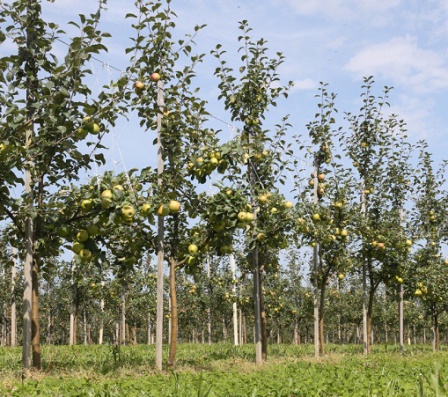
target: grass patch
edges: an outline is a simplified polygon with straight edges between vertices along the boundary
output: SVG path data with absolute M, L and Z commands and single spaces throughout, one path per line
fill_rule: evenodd
M 5 397 L 44 396 L 136 397 L 155 396 L 280 396 L 296 397 L 325 396 L 405 396 L 447 396 L 448 386 L 447 370 L 448 358 L 446 352 L 432 354 L 427 346 L 412 346 L 402 356 L 395 347 L 376 346 L 372 354 L 366 357 L 359 353 L 360 346 L 329 346 L 326 357 L 316 359 L 313 354 L 313 346 L 270 345 L 268 362 L 259 367 L 254 366 L 254 347 L 250 345 L 236 347 L 225 344 L 208 345 L 194 344 L 180 344 L 176 371 L 159 373 L 154 370 L 155 362 L 155 346 L 43 346 L 43 371 L 32 373 L 32 379 L 21 383 L 21 350 L 17 348 L 0 348 L 0 395 Z

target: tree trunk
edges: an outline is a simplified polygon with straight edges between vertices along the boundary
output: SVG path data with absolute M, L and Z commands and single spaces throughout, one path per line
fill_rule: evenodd
M 16 280 L 16 267 L 17 249 L 13 247 L 13 263 L 11 277 L 11 286 L 12 298 L 13 300 L 11 306 L 11 327 L 10 342 L 10 346 L 14 347 L 17 346 L 17 316 L 15 296 Z
M 369 294 L 368 298 L 367 319 L 367 354 L 370 354 L 371 352 L 372 347 L 371 338 L 373 330 L 372 329 L 373 306 L 373 305 L 375 293 L 375 289 L 373 284 L 373 280 L 371 278 L 370 283 Z
M 158 219 L 157 244 L 157 293 L 156 316 L 156 360 L 155 358 L 156 369 L 160 371 L 162 370 L 163 338 L 163 323 L 164 289 L 163 285 L 164 269 L 164 217 L 160 216 Z M 164 105 L 164 93 L 162 80 L 157 81 L 157 104 L 159 111 L 157 117 L 157 151 L 158 167 L 157 171 L 158 175 L 157 183 L 160 187 L 163 183 L 161 175 L 164 171 L 163 152 L 163 148 L 161 136 L 163 111 Z
M 39 298 L 38 294 L 39 286 L 38 274 L 39 272 L 38 265 L 36 260 L 34 260 L 32 270 L 32 341 L 33 363 L 34 368 L 40 371 L 41 369 L 41 358 L 40 339 L 39 316 Z
M 100 305 L 100 322 L 99 331 L 98 344 L 101 345 L 103 344 L 104 328 L 104 298 L 101 298 Z M 104 283 L 102 280 L 101 285 L 102 290 L 104 290 Z
M 121 341 L 120 341 L 122 345 L 126 345 L 126 295 L 125 291 L 122 291 L 121 298 Z
M 169 350 L 168 364 L 168 368 L 175 368 L 176 352 L 177 348 L 178 326 L 178 313 L 177 306 L 176 283 L 175 273 L 176 271 L 176 261 L 174 258 L 170 258 L 170 264 L 169 283 L 170 291 L 171 313 L 171 338 Z
M 260 309 L 261 323 L 262 345 L 262 357 L 263 361 L 267 361 L 268 347 L 267 321 L 264 303 L 262 285 L 262 274 L 260 274 L 259 281 L 259 291 Z
M 326 280 L 326 276 L 324 279 L 324 276 L 320 287 L 320 291 L 319 310 L 318 312 L 319 316 L 319 353 L 322 357 L 325 353 L 325 349 L 324 330 L 324 312 L 325 302 Z
M 440 347 L 440 331 L 438 313 L 435 309 L 433 312 L 433 351 L 435 352 L 439 351 Z

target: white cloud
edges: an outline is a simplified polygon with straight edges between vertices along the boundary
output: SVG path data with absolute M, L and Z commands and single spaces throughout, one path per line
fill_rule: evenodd
M 319 86 L 317 82 L 309 78 L 305 78 L 307 79 L 298 80 L 294 81 L 293 91 L 300 90 L 312 90 L 317 89 L 318 85 Z
M 406 36 L 404 37 L 396 37 L 384 43 L 377 44 L 362 50 L 352 57 L 345 66 L 346 70 L 355 73 L 356 77 L 373 75 L 382 77 L 387 80 L 391 80 L 393 84 L 398 84 L 403 87 L 409 87 L 418 92 L 428 92 L 448 87 L 448 67 L 447 60 L 438 52 L 421 48 L 418 45 L 414 37 Z
M 328 0 L 324 1 L 318 0 L 273 0 L 277 7 L 285 3 L 294 9 L 299 14 L 307 16 L 318 15 L 335 18 L 351 19 L 360 13 L 383 12 L 395 7 L 401 3 L 401 0 Z

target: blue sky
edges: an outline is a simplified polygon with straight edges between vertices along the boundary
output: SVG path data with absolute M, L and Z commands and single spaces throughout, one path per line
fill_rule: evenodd
M 395 87 L 390 96 L 391 110 L 407 122 L 411 142 L 421 139 L 427 140 L 437 162 L 446 157 L 448 146 L 447 132 L 448 56 L 448 0 L 188 0 L 172 0 L 172 8 L 179 16 L 177 23 L 179 34 L 191 33 L 195 24 L 208 24 L 197 38 L 197 52 L 208 53 L 219 42 L 229 51 L 228 60 L 238 65 L 236 52 L 239 20 L 247 19 L 253 30 L 253 37 L 266 39 L 273 54 L 280 50 L 287 58 L 279 71 L 283 82 L 291 80 L 296 82 L 288 100 L 280 103 L 279 115 L 290 114 L 291 134 L 306 134 L 305 124 L 314 118 L 317 88 L 320 81 L 330 84 L 328 89 L 338 94 L 336 106 L 341 113 L 348 111 L 356 113 L 360 106 L 362 76 L 374 75 L 378 94 L 385 85 Z M 103 29 L 110 32 L 114 38 L 107 42 L 109 53 L 100 57 L 106 64 L 94 63 L 93 87 L 99 87 L 110 79 L 116 78 L 118 73 L 107 64 L 122 70 L 128 65 L 124 50 L 130 43 L 130 21 L 123 18 L 127 12 L 135 12 L 134 0 L 108 0 L 108 9 L 103 18 Z M 123 163 L 129 168 L 146 166 L 153 138 L 149 133 L 142 131 L 132 122 L 119 125 L 105 141 L 110 148 L 108 160 L 119 165 Z M 209 102 L 209 111 L 220 119 L 229 120 L 221 104 L 217 102 L 217 80 L 212 76 L 217 63 L 210 54 L 198 71 L 197 85 L 201 87 L 201 96 Z M 57 0 L 53 3 L 43 2 L 46 12 L 64 27 L 66 22 L 77 18 L 77 13 L 87 13 L 94 10 L 96 1 Z M 215 126 L 231 136 L 231 129 L 221 122 Z

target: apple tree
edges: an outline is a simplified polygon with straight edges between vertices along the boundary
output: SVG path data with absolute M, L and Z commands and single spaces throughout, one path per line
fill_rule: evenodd
M 311 142 L 317 149 L 308 148 L 305 157 L 313 166 L 311 177 L 296 181 L 296 192 L 298 189 L 298 216 L 296 224 L 296 234 L 301 243 L 313 247 L 313 265 L 311 271 L 311 280 L 314 286 L 315 312 L 315 341 L 316 355 L 318 346 L 319 354 L 323 355 L 325 351 L 324 342 L 324 316 L 326 297 L 325 298 L 326 287 L 334 274 L 343 276 L 350 266 L 350 260 L 347 249 L 348 242 L 353 235 L 353 230 L 351 226 L 353 214 L 353 193 L 354 188 L 349 171 L 344 169 L 340 155 L 336 153 L 334 138 L 338 131 L 334 126 L 337 110 L 334 102 L 337 95 L 328 93 L 326 85 L 322 84 L 320 88 L 318 110 L 315 120 L 307 125 Z
M 385 110 L 389 105 L 387 101 L 390 89 L 386 87 L 383 96 L 376 97 L 372 92 L 373 78 L 364 78 L 363 104 L 358 115 L 346 114 L 350 125 L 350 132 L 343 135 L 344 148 L 359 176 L 360 186 L 359 216 L 355 218 L 354 225 L 358 239 L 357 256 L 362 264 L 364 347 L 366 355 L 371 349 L 370 340 L 375 292 L 381 283 L 393 279 L 401 274 L 409 248 L 403 217 L 404 204 L 409 190 L 409 176 L 411 172 L 409 162 L 411 147 L 406 139 L 404 122 L 392 114 L 386 117 Z
M 223 159 L 229 158 L 228 163 L 232 170 L 226 178 L 236 184 L 249 203 L 247 209 L 233 215 L 237 215 L 242 223 L 246 223 L 246 232 L 248 257 L 254 284 L 254 299 L 256 347 L 256 363 L 260 364 L 267 355 L 267 339 L 263 338 L 265 326 L 262 319 L 262 300 L 261 269 L 270 262 L 263 263 L 263 257 L 269 256 L 270 249 L 278 252 L 281 246 L 286 247 L 286 242 L 289 224 L 288 218 L 292 219 L 288 212 L 292 210 L 293 204 L 285 201 L 278 192 L 277 182 L 285 183 L 283 173 L 287 162 L 280 156 L 290 153 L 289 148 L 284 139 L 284 135 L 288 125 L 286 117 L 279 123 L 273 132 L 262 127 L 268 123 L 266 119 L 268 109 L 275 106 L 279 97 L 287 97 L 288 87 L 279 85 L 278 69 L 285 59 L 280 52 L 273 58 L 269 57 L 265 39 L 254 41 L 250 36 L 251 30 L 246 20 L 240 23 L 241 35 L 237 38 L 241 45 L 239 49 L 241 61 L 237 76 L 232 68 L 228 66 L 225 57 L 226 51 L 218 44 L 213 53 L 220 63 L 214 74 L 219 78 L 220 99 L 224 100 L 225 109 L 229 111 L 232 123 L 240 123 L 241 131 L 235 139 L 223 145 L 221 152 Z M 276 218 L 274 229 L 270 228 L 274 223 L 269 214 Z M 245 167 L 246 172 L 237 172 Z M 231 207 L 227 212 L 231 215 Z
M 439 350 L 440 342 L 440 335 L 439 318 L 447 309 L 448 289 L 445 281 L 448 276 L 447 259 L 442 257 L 442 249 L 447 240 L 447 226 L 446 222 L 447 210 L 446 200 L 447 196 L 445 188 L 446 183 L 445 175 L 446 167 L 445 161 L 438 169 L 434 169 L 432 157 L 427 150 L 427 145 L 423 142 L 419 143 L 420 151 L 419 162 L 414 180 L 417 196 L 415 202 L 415 208 L 412 225 L 417 231 L 418 247 L 413 254 L 413 265 L 409 269 L 409 281 L 412 294 L 422 302 L 426 312 L 431 317 L 434 335 L 433 342 L 433 347 L 435 351 Z
M 95 97 L 85 80 L 91 72 L 88 65 L 93 55 L 106 50 L 102 42 L 108 35 L 99 29 L 100 17 L 106 1 L 99 1 L 97 11 L 90 15 L 80 15 L 79 22 L 71 23 L 80 33 L 72 38 L 64 38 L 68 43 L 66 54 L 62 60 L 58 59 L 54 45 L 56 39 L 66 35 L 55 23 L 45 21 L 42 16 L 41 2 L 37 0 L 28 1 L 18 0 L 0 5 L 0 19 L 2 26 L 0 40 L 9 44 L 10 53 L 0 59 L 1 124 L 2 162 L 0 174 L 2 179 L 0 217 L 9 219 L 16 229 L 14 245 L 20 249 L 25 265 L 25 300 L 23 364 L 26 373 L 30 366 L 31 344 L 33 351 L 33 366 L 40 369 L 40 352 L 38 306 L 38 274 L 45 266 L 44 258 L 58 254 L 58 241 L 51 228 L 58 214 L 47 202 L 51 191 L 65 183 L 76 180 L 81 171 L 89 168 L 93 162 L 103 163 L 101 154 L 83 152 L 80 147 L 85 140 L 97 143 L 97 149 L 101 149 L 98 138 L 115 119 L 119 93 L 104 91 Z M 24 192 L 18 197 L 13 196 L 13 187 Z

